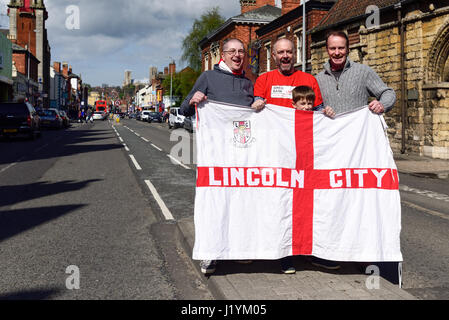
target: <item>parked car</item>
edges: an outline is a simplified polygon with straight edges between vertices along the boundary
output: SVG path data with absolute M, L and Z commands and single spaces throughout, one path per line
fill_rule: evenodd
M 95 111 L 93 114 L 93 120 L 106 120 L 107 118 L 107 113 L 102 111 Z
M 194 115 L 186 117 L 185 116 L 184 124 L 184 128 L 188 131 L 192 133 L 196 130 L 196 116 Z
M 180 109 L 181 108 L 171 108 L 169 118 L 168 125 L 170 129 L 173 127 L 181 127 L 184 125 L 184 121 L 185 117 L 179 113 Z
M 46 127 L 60 129 L 63 127 L 63 120 L 58 110 L 53 108 L 48 108 L 50 109 L 44 109 L 40 111 L 39 115 L 41 119 L 41 125 L 42 127 Z
M 27 102 L 20 103 L 0 103 L 0 135 L 7 136 L 5 137 L 20 135 L 25 135 L 32 139 L 41 135 L 41 120 L 38 114 L 31 104 Z
M 161 113 L 157 112 L 150 112 L 149 117 L 148 115 L 148 120 L 146 120 L 150 123 L 153 122 L 157 122 L 162 123 L 162 117 Z
M 63 118 L 63 124 L 65 128 L 66 126 L 66 128 L 70 126 L 70 119 L 65 111 L 61 110 L 59 110 L 59 112 L 61 116 L 62 120 Z
M 137 112 L 136 115 L 135 119 L 136 117 L 136 120 L 141 120 L 141 112 Z
M 140 119 L 141 118 L 140 120 L 144 121 L 148 121 L 148 116 L 149 118 L 150 111 L 142 111 L 141 115 Z

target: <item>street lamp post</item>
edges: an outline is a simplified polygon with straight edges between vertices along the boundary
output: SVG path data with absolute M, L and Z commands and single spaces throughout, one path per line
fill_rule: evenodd
M 172 103 L 172 68 L 173 67 L 169 66 L 170 70 L 170 103 L 169 107 L 171 107 Z M 172 57 L 168 57 L 171 59 L 173 65 L 174 59 Z

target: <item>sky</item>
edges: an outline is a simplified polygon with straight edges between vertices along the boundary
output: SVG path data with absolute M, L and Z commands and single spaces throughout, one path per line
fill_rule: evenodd
M 156 66 L 161 73 L 173 58 L 178 71 L 185 67 L 186 63 L 180 60 L 182 53 L 182 42 L 191 29 L 194 20 L 213 7 L 218 6 L 220 14 L 226 19 L 240 14 L 240 0 L 94 0 L 44 0 L 48 13 L 48 19 L 46 23 L 51 51 L 51 61 L 66 62 L 71 65 L 74 73 L 82 76 L 83 82 L 95 86 L 106 84 L 113 86 L 122 86 L 125 70 L 131 70 L 133 79 L 143 81 L 148 79 L 150 66 Z M 9 28 L 9 19 L 6 15 L 8 0 L 0 0 L 1 10 L 0 22 L 1 28 Z

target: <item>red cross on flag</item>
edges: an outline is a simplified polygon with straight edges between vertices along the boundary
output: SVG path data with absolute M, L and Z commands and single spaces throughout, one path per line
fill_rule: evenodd
M 196 135 L 197 151 L 197 180 L 194 217 L 195 231 L 194 259 L 203 260 L 248 259 L 277 259 L 290 255 L 310 255 L 334 261 L 402 261 L 400 246 L 401 214 L 398 174 L 386 132 L 386 125 L 382 116 L 373 114 L 367 107 L 330 119 L 319 112 L 303 111 L 268 104 L 260 113 L 244 107 L 209 101 L 198 107 L 198 127 Z

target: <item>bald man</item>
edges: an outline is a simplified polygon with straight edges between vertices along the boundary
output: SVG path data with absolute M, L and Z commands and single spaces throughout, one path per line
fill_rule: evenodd
M 278 69 L 263 74 L 255 81 L 254 92 L 255 100 L 251 107 L 258 110 L 263 108 L 266 103 L 292 108 L 292 90 L 298 86 L 308 86 L 312 88 L 316 96 L 314 107 L 321 105 L 323 101 L 317 80 L 310 74 L 295 70 L 294 65 L 296 59 L 295 54 L 294 46 L 293 42 L 284 38 L 279 40 L 273 45 L 272 57 Z

